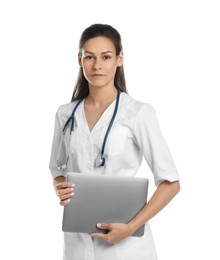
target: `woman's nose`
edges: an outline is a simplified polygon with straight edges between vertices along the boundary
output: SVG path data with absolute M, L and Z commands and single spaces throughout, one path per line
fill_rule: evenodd
M 101 69 L 101 64 L 99 59 L 95 59 L 94 62 L 93 66 L 93 70 L 97 70 Z

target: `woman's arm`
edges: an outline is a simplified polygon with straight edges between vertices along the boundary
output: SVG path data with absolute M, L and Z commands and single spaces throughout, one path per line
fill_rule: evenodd
M 135 231 L 140 227 L 146 222 L 150 220 L 153 217 L 170 202 L 175 195 L 179 192 L 180 188 L 180 186 L 179 181 L 172 182 L 164 181 L 158 187 L 146 205 L 140 212 L 129 224 L 131 231 Z
M 164 181 L 158 187 L 149 201 L 144 208 L 140 211 L 138 215 L 127 224 L 117 223 L 113 223 L 107 224 L 103 223 L 98 225 L 99 228 L 104 229 L 108 229 L 110 230 L 108 234 L 96 233 L 90 234 L 94 237 L 98 237 L 109 243 L 113 244 L 118 242 L 123 239 L 131 235 L 140 227 L 148 221 L 154 216 L 170 202 L 175 195 L 179 192 L 180 188 L 179 181 L 172 182 Z

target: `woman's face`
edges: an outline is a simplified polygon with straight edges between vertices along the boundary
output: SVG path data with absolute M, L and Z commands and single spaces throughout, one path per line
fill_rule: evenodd
M 90 39 L 85 42 L 82 48 L 82 52 L 79 53 L 79 65 L 82 67 L 84 75 L 88 82 L 89 86 L 98 87 L 110 86 L 114 86 L 114 79 L 117 67 L 122 66 L 123 62 L 123 53 L 120 53 L 117 57 L 115 47 L 113 43 L 109 38 L 105 37 L 96 37 L 91 39 Z

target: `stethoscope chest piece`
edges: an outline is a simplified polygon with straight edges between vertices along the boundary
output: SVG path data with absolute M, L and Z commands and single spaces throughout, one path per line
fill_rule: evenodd
M 95 161 L 95 167 L 101 167 L 105 165 L 105 158 L 100 155 L 99 154 Z

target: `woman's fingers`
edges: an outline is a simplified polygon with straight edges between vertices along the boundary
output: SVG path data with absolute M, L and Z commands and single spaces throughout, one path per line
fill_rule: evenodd
M 60 200 L 65 200 L 71 198 L 74 194 L 73 190 L 72 192 L 63 194 L 64 195 L 57 195 L 59 196 Z
M 60 205 L 64 206 L 68 204 L 70 202 L 70 198 L 74 195 L 74 187 L 75 185 L 71 183 L 67 182 L 64 182 L 60 183 L 56 185 L 57 193 L 58 196 L 60 200 Z
M 69 182 L 61 182 L 57 184 L 56 187 L 57 190 L 61 189 L 70 188 L 74 187 L 75 185 L 73 183 Z
M 66 199 L 68 200 L 61 200 L 60 203 L 61 206 L 66 206 L 70 201 L 70 199 Z
M 64 206 L 68 204 L 70 202 L 70 198 L 75 194 L 71 195 L 67 195 L 62 197 L 60 197 L 60 205 Z
M 74 196 L 74 195 L 73 191 L 72 193 L 68 193 L 63 195 L 59 195 L 60 202 L 60 206 L 61 205 L 65 206 L 66 205 L 70 202 L 70 198 Z
M 62 196 L 68 194 L 73 193 L 74 188 L 72 186 L 72 188 L 58 189 L 57 190 L 57 194 L 58 196 Z

